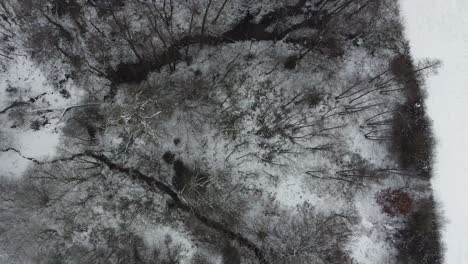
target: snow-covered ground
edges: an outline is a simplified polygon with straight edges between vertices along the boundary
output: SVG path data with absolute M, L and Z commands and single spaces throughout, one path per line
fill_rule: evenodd
M 443 238 L 446 249 L 445 264 L 463 264 L 468 263 L 468 206 L 467 177 L 468 165 L 466 151 L 468 147 L 468 120 L 467 116 L 468 108 L 468 0 L 401 0 L 403 14 L 406 24 L 406 34 L 411 44 L 413 56 L 417 59 L 429 57 L 442 59 L 443 63 L 438 75 L 427 79 L 428 93 L 428 109 L 434 125 L 434 131 L 438 140 L 437 151 L 436 174 L 433 183 L 437 198 L 440 202 L 446 222 L 443 232 Z
M 11 109 L 0 115 L 0 149 L 12 147 L 21 152 L 26 157 L 43 160 L 53 156 L 59 143 L 60 133 L 60 128 L 63 123 L 60 117 L 60 108 L 67 107 L 77 103 L 81 95 L 75 88 L 73 82 L 67 79 L 52 81 L 47 79 L 44 73 L 30 58 L 18 56 L 14 61 L 10 62 L 5 72 L 0 73 L 0 112 L 15 102 L 30 102 L 31 98 L 35 98 L 33 102 L 23 107 L 21 112 L 23 116 L 12 119 L 10 115 L 17 109 Z M 23 158 L 14 151 L 0 152 L 0 176 L 16 177 L 21 175 L 31 162 Z M 41 124 L 39 129 L 32 129 L 30 124 L 36 120 Z M 59 109 L 48 113 L 37 111 L 45 109 Z M 57 87 L 52 83 L 61 83 Z
M 280 233 L 265 212 L 256 209 L 273 200 L 279 209 L 278 225 L 291 222 L 283 211 L 293 216 L 300 209 L 314 207 L 303 215 L 318 215 L 308 220 L 320 227 L 331 219 L 346 218 L 335 223 L 332 228 L 351 235 L 345 249 L 356 262 L 362 264 L 393 263 L 397 253 L 390 240 L 391 234 L 401 226 L 400 219 L 385 214 L 376 198 L 381 191 L 421 184 L 416 180 L 403 180 L 402 175 L 390 172 L 384 175 L 379 169 L 395 168 L 396 164 L 385 144 L 367 139 L 365 123 L 388 110 L 403 98 L 398 89 L 392 90 L 397 95 L 370 90 L 375 79 L 388 83 L 395 78 L 387 79 L 387 65 L 398 52 L 385 49 L 368 52 L 372 44 L 370 39 L 367 45 L 347 41 L 343 48 L 344 58 L 338 59 L 319 53 L 312 53 L 292 69 L 274 66 L 293 57 L 298 52 L 287 42 L 240 42 L 217 47 L 206 47 L 195 55 L 191 64 L 180 63 L 174 72 L 161 71 L 152 73 L 148 82 L 119 87 L 115 104 L 102 109 L 109 124 L 99 149 L 125 149 L 122 159 L 131 167 L 141 167 L 141 171 L 149 175 L 155 168 L 147 165 L 148 160 L 140 158 L 142 153 L 151 158 L 173 153 L 190 166 L 217 177 L 220 193 L 234 182 L 244 189 L 251 200 L 258 199 L 256 206 L 246 207 L 242 220 L 248 230 L 263 231 L 256 221 L 270 221 L 272 242 L 278 249 L 295 241 L 285 239 L 290 228 L 286 225 Z M 73 92 L 74 83 L 59 70 L 60 79 L 51 81 L 49 74 L 55 77 L 55 70 L 42 65 L 43 71 L 29 60 L 23 59 L 9 65 L 8 71 L 0 77 L 0 111 L 15 101 L 30 102 L 13 114 L 0 115 L 0 148 L 12 147 L 16 150 L 0 154 L 0 175 L 20 175 L 29 163 L 16 152 L 35 159 L 44 160 L 55 154 L 57 146 L 73 146 L 73 140 L 69 139 L 68 144 L 58 145 L 66 140 L 60 137 L 60 129 L 63 123 L 62 108 L 76 104 L 80 96 Z M 151 223 L 142 223 L 136 231 L 150 248 L 160 248 L 165 242 L 161 237 L 173 232 L 173 238 L 184 250 L 187 261 L 195 252 L 191 234 L 180 231 L 178 226 Z M 79 187 L 75 193 L 101 196 L 93 213 L 97 213 L 106 220 L 96 222 L 92 214 L 80 221 L 96 223 L 91 229 L 103 235 L 101 227 L 113 226 L 119 220 L 108 207 L 104 208 L 99 202 L 119 200 L 91 188 Z M 177 94 L 192 93 L 162 114 L 153 97 L 162 103 L 171 104 Z M 171 87 L 176 93 L 167 93 L 168 89 L 146 91 L 151 99 L 139 101 L 149 82 L 155 87 Z M 209 87 L 213 90 L 208 102 L 198 105 L 206 97 L 197 95 L 197 91 Z M 358 80 L 366 87 L 356 92 L 346 87 Z M 327 234 L 322 237 L 309 234 L 321 234 L 312 228 L 306 236 L 331 241 Z M 365 105 L 367 110 L 350 114 L 346 109 Z M 78 239 L 86 244 L 88 231 L 79 231 Z M 417 201 L 428 193 L 415 191 L 412 195 Z M 79 196 L 67 192 L 70 196 L 62 201 L 73 201 Z M 166 183 L 176 176 L 160 176 Z M 57 202 L 57 210 L 69 209 Z M 220 70 L 225 71 L 223 79 L 218 80 Z M 358 178 L 351 181 L 333 176 Z M 116 178 L 109 185 L 118 188 L 114 183 L 122 179 Z M 182 193 L 190 200 L 190 190 Z M 213 197 L 214 202 L 229 200 Z M 319 220 L 326 215 L 334 215 L 326 220 Z M 155 129 L 162 134 L 155 139 Z M 159 122 L 150 123 L 155 116 Z M 186 92 L 187 87 L 194 87 L 192 91 Z M 220 115 L 211 114 L 219 109 Z M 251 238 L 260 243 L 261 238 Z M 213 76 L 211 83 L 209 78 L 202 76 Z M 286 140 L 288 135 L 295 140 Z M 318 64 L 325 64 L 320 70 Z M 195 108 L 200 111 L 186 111 Z M 369 180 L 369 174 L 376 175 Z

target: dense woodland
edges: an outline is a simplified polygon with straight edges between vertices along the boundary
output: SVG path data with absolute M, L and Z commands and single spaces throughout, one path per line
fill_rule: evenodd
M 0 176 L 0 263 L 86 263 L 237 264 L 368 263 L 429 264 L 442 263 L 442 249 L 439 233 L 441 223 L 430 185 L 434 141 L 424 102 L 424 77 L 437 69 L 439 61 L 413 61 L 405 38 L 397 0 L 0 0 L 0 79 L 4 97 L 0 102 L 0 151 L 30 162 L 20 177 Z M 60 141 L 53 157 L 36 157 L 15 146 L 19 131 L 39 132 L 48 129 L 60 134 Z M 11 65 L 27 59 L 44 78 L 51 91 L 38 93 L 34 82 L 28 89 L 21 85 L 22 79 L 11 79 Z

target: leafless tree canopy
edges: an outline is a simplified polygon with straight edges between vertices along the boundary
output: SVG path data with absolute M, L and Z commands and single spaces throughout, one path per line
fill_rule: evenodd
M 0 71 L 11 74 L 10 66 L 25 59 L 32 61 L 53 91 L 38 94 L 10 81 L 5 89 L 5 100 L 0 101 L 0 121 L 6 124 L 0 131 L 0 154 L 17 157 L 30 163 L 22 177 L 0 177 L 0 263 L 139 263 L 314 264 L 361 263 L 365 257 L 380 259 L 380 263 L 441 263 L 438 216 L 429 182 L 432 172 L 433 138 L 424 103 L 424 75 L 440 66 L 438 61 L 414 62 L 409 53 L 409 45 L 403 37 L 397 1 L 385 0 L 0 0 Z M 48 130 L 61 134 L 55 157 L 44 158 L 24 151 L 17 142 L 22 130 L 39 133 Z M 62 100 L 79 97 L 77 104 L 58 104 Z

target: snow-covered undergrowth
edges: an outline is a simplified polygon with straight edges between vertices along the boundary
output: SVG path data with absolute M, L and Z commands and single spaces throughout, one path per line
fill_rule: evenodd
M 402 34 L 397 5 L 392 1 L 330 1 L 151 1 L 73 1 L 64 4 L 54 1 L 4 6 L 3 10 L 12 16 L 6 22 L 25 28 L 24 36 L 29 42 L 25 47 L 37 65 L 30 60 L 23 61 L 22 74 L 11 61 L 4 82 L 7 87 L 17 75 L 28 76 L 21 88 L 2 103 L 25 102 L 34 96 L 42 97 L 7 110 L 1 117 L 11 124 L 1 129 L 7 140 L 2 145 L 5 155 L 13 154 L 33 162 L 18 179 L 5 178 L 2 183 L 1 249 L 9 262 L 62 263 L 241 263 L 434 263 L 440 260 L 437 235 L 438 221 L 433 212 L 430 183 L 432 138 L 425 112 L 421 88 L 423 75 L 436 64 L 429 62 L 413 63 Z M 24 133 L 57 133 L 51 138 L 52 157 L 42 159 L 30 150 L 28 141 L 15 130 Z M 10 223 L 21 223 L 19 230 L 8 230 Z M 421 247 L 416 254 L 411 247 Z
M 51 158 L 55 155 L 57 146 L 59 148 L 60 132 L 63 122 L 62 113 L 66 108 L 79 102 L 82 92 L 75 88 L 73 82 L 63 69 L 40 67 L 34 63 L 30 57 L 17 56 L 15 60 L 7 61 L 7 65 L 0 76 L 0 111 L 3 111 L 0 115 L 1 128 L 0 133 L 0 149 L 12 148 L 16 149 L 0 153 L 2 164 L 0 171 L 3 175 L 14 177 L 20 176 L 31 163 L 31 161 L 20 156 L 22 152 L 28 158 L 38 159 L 46 159 Z M 54 76 L 49 76 L 52 71 Z

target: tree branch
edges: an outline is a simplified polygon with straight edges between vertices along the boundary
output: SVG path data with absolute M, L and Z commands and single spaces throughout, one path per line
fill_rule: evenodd
M 111 170 L 126 174 L 135 180 L 153 189 L 156 189 L 171 197 L 177 208 L 185 212 L 189 212 L 193 214 L 195 218 L 207 226 L 227 236 L 231 239 L 236 241 L 241 245 L 252 251 L 261 264 L 266 264 L 270 263 L 266 259 L 265 253 L 255 244 L 247 238 L 231 230 L 225 225 L 210 218 L 204 215 L 190 205 L 181 198 L 177 192 L 172 189 L 169 185 L 154 178 L 146 175 L 135 169 L 129 168 L 113 162 L 106 156 L 102 154 L 97 154 L 87 150 L 84 155 L 85 155 L 103 163 L 105 165 Z

